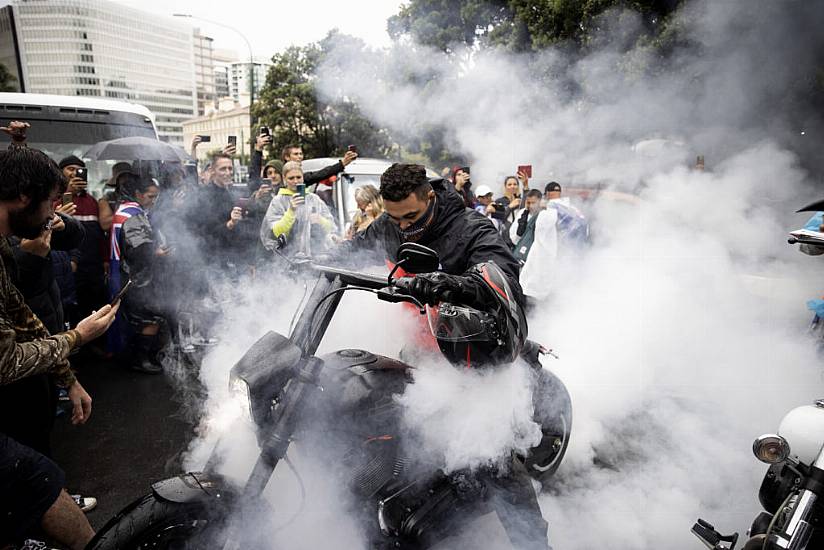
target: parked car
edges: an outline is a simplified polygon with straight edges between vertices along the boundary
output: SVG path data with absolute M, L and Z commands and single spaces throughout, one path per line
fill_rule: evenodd
M 333 184 L 333 210 L 339 229 L 344 230 L 351 222 L 357 209 L 354 193 L 357 187 L 370 184 L 378 188 L 380 187 L 380 176 L 388 167 L 392 165 L 392 161 L 372 158 L 359 158 L 348 165 Z M 304 160 L 302 164 L 305 172 L 316 171 L 337 162 L 339 158 L 314 158 L 308 160 Z M 427 168 L 427 175 L 432 178 L 439 177 L 435 171 Z

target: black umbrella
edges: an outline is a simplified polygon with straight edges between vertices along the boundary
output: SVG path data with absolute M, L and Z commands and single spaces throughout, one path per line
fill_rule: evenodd
M 803 212 L 824 211 L 824 199 L 822 199 L 809 204 L 796 211 L 797 213 Z
M 181 147 L 173 145 L 151 138 L 135 136 L 100 142 L 91 147 L 82 157 L 91 160 L 130 160 L 153 161 L 172 161 L 185 162 L 193 160 Z

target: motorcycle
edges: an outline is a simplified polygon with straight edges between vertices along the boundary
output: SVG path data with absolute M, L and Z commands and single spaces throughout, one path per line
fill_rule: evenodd
M 151 492 L 123 509 L 101 529 L 86 548 L 93 550 L 160 548 L 272 548 L 272 540 L 257 540 L 255 530 L 248 528 L 251 514 L 270 525 L 274 517 L 261 495 L 282 460 L 297 473 L 286 452 L 308 427 L 301 420 L 312 412 L 312 428 L 317 430 L 316 411 L 321 410 L 330 427 L 319 429 L 330 442 L 324 449 L 342 448 L 340 462 L 329 456 L 329 463 L 345 464 L 347 486 L 359 508 L 354 511 L 373 548 L 427 548 L 446 537 L 459 523 L 495 510 L 487 489 L 504 479 L 511 483 L 518 478 L 460 472 L 449 474 L 413 465 L 404 453 L 397 401 L 392 397 L 403 392 L 414 367 L 397 360 L 356 349 L 340 350 L 317 357 L 316 352 L 346 290 L 368 291 L 384 302 L 414 304 L 423 314 L 425 307 L 408 293 L 408 278 L 392 278 L 399 267 L 409 274 L 436 271 L 440 261 L 435 251 L 411 242 L 400 247 L 397 266 L 387 278 L 304 261 L 300 267 L 316 276 L 314 286 L 288 337 L 271 331 L 258 340 L 230 370 L 230 388 L 242 395 L 255 426 L 260 453 L 243 487 L 236 487 L 216 471 L 220 461 L 219 442 L 202 472 L 190 472 L 153 484 Z M 531 478 L 548 483 L 566 452 L 571 426 L 571 401 L 563 383 L 540 364 L 539 355 L 545 350 L 529 340 L 522 353 L 536 382 L 533 394 L 534 416 L 543 434 L 539 445 L 511 460 L 512 472 L 523 472 L 527 490 L 532 492 Z
M 777 434 L 762 435 L 753 443 L 753 452 L 759 460 L 770 465 L 759 490 L 759 500 L 764 509 L 754 520 L 748 532 L 749 538 L 742 550 L 810 550 L 824 548 L 824 447 L 824 400 L 818 400 L 812 405 L 801 406 L 790 411 L 782 420 Z M 734 550 L 739 534 L 723 536 L 710 524 L 700 518 L 691 530 L 710 550 Z

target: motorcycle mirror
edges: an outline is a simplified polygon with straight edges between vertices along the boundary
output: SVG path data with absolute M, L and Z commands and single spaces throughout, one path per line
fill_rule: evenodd
M 427 247 L 416 243 L 411 242 L 402 244 L 397 251 L 398 264 L 402 266 L 405 272 L 414 274 L 427 273 L 437 271 L 440 266 L 440 261 L 437 252 Z
M 800 209 L 796 211 L 797 213 L 806 212 L 811 212 L 824 211 L 824 200 L 819 200 L 805 206 Z

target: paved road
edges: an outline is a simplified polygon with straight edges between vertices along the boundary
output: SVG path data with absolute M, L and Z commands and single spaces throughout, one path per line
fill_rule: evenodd
M 99 502 L 98 508 L 89 514 L 90 521 L 96 529 L 102 527 L 109 518 L 126 505 L 147 492 L 151 483 L 179 472 L 181 457 L 193 435 L 193 425 L 185 417 L 170 379 L 165 375 L 148 375 L 132 372 L 110 362 L 81 360 L 72 363 L 80 365 L 78 377 L 93 399 L 93 414 L 86 426 L 76 427 L 59 418 L 53 434 L 54 458 L 65 469 L 69 491 L 96 497 Z

